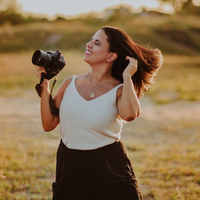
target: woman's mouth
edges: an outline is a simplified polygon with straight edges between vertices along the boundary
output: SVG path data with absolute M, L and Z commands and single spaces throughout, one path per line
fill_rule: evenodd
M 85 54 L 89 55 L 93 55 L 92 54 L 89 50 L 86 50 Z

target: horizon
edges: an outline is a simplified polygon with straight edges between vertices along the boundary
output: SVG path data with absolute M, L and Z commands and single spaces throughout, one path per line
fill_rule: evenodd
M 84 1 L 78 3 L 79 0 L 75 0 L 69 4 L 66 0 L 51 1 L 47 0 L 34 0 L 36 1 L 28 0 L 17 0 L 18 3 L 20 3 L 22 9 L 22 13 L 27 14 L 45 16 L 49 18 L 53 18 L 58 15 L 60 15 L 71 18 L 90 13 L 95 13 L 98 15 L 102 15 L 104 14 L 106 9 L 110 9 L 122 6 L 129 9 L 132 12 L 140 12 L 144 8 L 147 10 L 153 10 L 165 13 L 173 14 L 174 11 L 172 6 L 168 3 L 160 3 L 156 0 L 142 0 L 139 2 L 135 0 L 124 0 L 122 4 L 120 0 L 109 0 L 101 2 L 95 2 L 91 0 L 87 0 L 86 4 Z M 77 2 L 78 4 L 80 6 L 77 6 Z M 59 6 L 62 5 L 64 6 Z

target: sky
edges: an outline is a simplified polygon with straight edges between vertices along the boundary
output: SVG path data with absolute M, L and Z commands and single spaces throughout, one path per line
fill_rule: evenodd
M 159 4 L 157 0 L 17 0 L 17 2 L 21 3 L 23 11 L 28 12 L 32 12 L 42 14 L 47 14 L 48 16 L 52 16 L 57 14 L 61 14 L 69 16 L 73 16 L 76 15 L 93 11 L 100 12 L 101 12 L 106 8 L 120 4 L 125 4 L 130 5 L 136 9 L 138 9 L 142 6 L 146 6 L 146 7 L 154 9 L 158 7 Z M 168 8 L 166 4 L 165 9 L 170 9 L 170 7 L 168 4 Z

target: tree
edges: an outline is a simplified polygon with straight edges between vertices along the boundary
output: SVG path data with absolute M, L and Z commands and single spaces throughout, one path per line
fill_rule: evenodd
M 15 0 L 0 0 L 0 24 L 3 24 L 8 22 L 15 25 L 18 24 L 24 23 L 24 18 L 20 13 L 21 9 L 21 5 Z
M 8 10 L 8 9 L 13 11 L 14 12 L 21 12 L 22 8 L 21 4 L 18 3 L 17 0 L 0 0 L 0 11 L 3 11 Z
M 200 15 L 200 6 L 195 6 L 192 1 L 192 0 L 189 1 L 189 0 L 182 6 L 182 8 L 180 12 L 182 14 L 189 14 L 187 13 L 195 15 Z
M 162 2 L 167 2 L 171 4 L 174 8 L 175 12 L 181 11 L 181 10 L 184 5 L 185 9 L 187 9 L 187 5 L 192 5 L 190 4 L 194 5 L 192 1 L 193 0 L 158 0 Z

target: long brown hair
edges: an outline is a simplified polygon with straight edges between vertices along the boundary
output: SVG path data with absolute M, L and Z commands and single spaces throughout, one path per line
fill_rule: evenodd
M 114 62 L 112 68 L 112 76 L 117 79 L 121 82 L 123 83 L 123 79 L 122 75 L 124 70 L 127 66 L 129 62 L 125 59 L 127 55 L 128 56 L 132 57 L 138 60 L 138 68 L 137 72 L 133 75 L 132 80 L 134 84 L 138 96 L 139 98 L 143 90 L 144 91 L 148 92 L 151 84 L 153 84 L 157 72 L 161 66 L 163 62 L 163 57 L 161 52 L 159 49 L 155 49 L 148 47 L 148 48 L 140 45 L 134 42 L 133 41 L 125 32 L 117 28 L 108 26 L 106 26 L 101 28 L 105 33 L 107 35 L 108 39 L 107 39 L 110 46 L 109 48 L 110 52 L 114 52 L 117 53 L 118 57 L 117 58 Z

